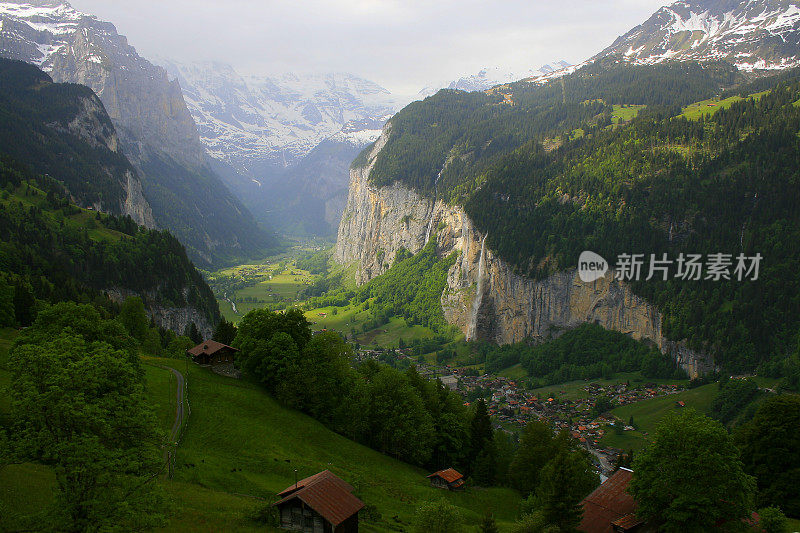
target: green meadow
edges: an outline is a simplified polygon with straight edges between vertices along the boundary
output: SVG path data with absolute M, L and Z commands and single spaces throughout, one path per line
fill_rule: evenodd
M 711 116 L 721 109 L 727 109 L 734 103 L 743 100 L 741 96 L 736 95 L 731 97 L 723 99 L 714 98 L 705 100 L 691 104 L 684 108 L 682 116 L 690 120 L 699 120 L 701 116 Z M 770 91 L 762 91 L 764 92 L 754 93 L 746 98 L 758 99 Z
M 187 378 L 191 412 L 178 453 L 174 478 L 160 480 L 168 501 L 168 524 L 162 531 L 264 531 L 265 527 L 251 518 L 256 510 L 269 504 L 275 493 L 292 484 L 296 476 L 304 477 L 327 468 L 349 482 L 368 507 L 362 512 L 361 529 L 365 531 L 396 531 L 410 527 L 419 504 L 432 499 L 444 498 L 459 508 L 466 523 L 471 526 L 478 524 L 485 510 L 491 510 L 502 527 L 507 530 L 516 518 L 521 499 L 512 489 L 471 487 L 461 494 L 431 488 L 425 477 L 428 472 L 381 454 L 334 433 L 318 422 L 298 412 L 282 407 L 255 384 L 216 375 L 204 369 L 189 364 Z M 0 469 L 0 508 L 4 522 L 15 528 L 25 528 L 25 515 L 31 515 L 52 501 L 53 474 L 48 468 L 36 465 L 17 465 Z M 145 364 L 148 392 L 157 411 L 161 427 L 166 430 L 171 424 L 174 408 L 175 381 L 168 370 Z M 177 360 L 155 359 L 147 362 L 173 366 L 185 373 L 186 366 Z
M 221 528 L 243 529 L 255 525 L 248 519 L 248 513 L 271 498 L 276 492 L 292 484 L 296 474 L 301 478 L 325 469 L 330 470 L 355 486 L 357 495 L 369 506 L 362 519 L 362 529 L 366 531 L 390 531 L 411 524 L 417 507 L 423 502 L 435 498 L 445 498 L 460 508 L 467 523 L 478 524 L 484 509 L 491 509 L 501 523 L 510 524 L 516 518 L 520 497 L 510 489 L 487 489 L 471 488 L 463 493 L 453 493 L 429 487 L 424 471 L 378 453 L 334 433 L 318 422 L 298 412 L 283 408 L 257 386 L 248 382 L 219 376 L 206 370 L 189 365 L 188 384 L 191 414 L 178 454 L 175 478 L 164 485 L 175 500 L 176 513 L 168 530 L 210 531 Z M 162 364 L 175 364 L 175 360 L 161 360 Z M 161 379 L 162 390 L 167 383 Z
M 674 409 L 693 408 L 702 413 L 709 414 L 712 401 L 717 394 L 718 384 L 714 383 L 670 395 L 646 400 L 615 408 L 610 413 L 627 423 L 632 415 L 636 429 L 618 434 L 607 426 L 606 433 L 601 441 L 601 446 L 638 450 L 647 444 L 647 436 L 653 432 L 661 419 L 669 412 Z M 675 404 L 679 401 L 685 402 L 685 407 L 679 407 Z

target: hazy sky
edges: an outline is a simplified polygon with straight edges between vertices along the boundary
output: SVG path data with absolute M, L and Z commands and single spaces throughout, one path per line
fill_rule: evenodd
M 496 66 L 524 71 L 561 58 L 576 64 L 606 47 L 618 36 L 646 19 L 668 0 L 508 0 L 504 1 L 454 0 L 141 0 L 71 0 L 73 7 L 114 23 L 144 57 L 160 56 L 182 61 L 219 60 L 232 64 L 242 73 L 278 74 L 283 72 L 346 71 L 366 77 L 397 93 L 412 94 L 424 87 Z

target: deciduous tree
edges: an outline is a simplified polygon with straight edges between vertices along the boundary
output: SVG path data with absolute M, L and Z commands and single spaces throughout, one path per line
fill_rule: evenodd
M 663 531 L 670 532 L 706 531 L 720 521 L 734 521 L 747 517 L 754 507 L 755 479 L 744 472 L 739 452 L 725 428 L 719 423 L 691 409 L 670 412 L 659 424 L 652 441 L 634 460 L 633 475 L 629 490 L 638 502 L 638 514 L 647 520 L 660 525 Z

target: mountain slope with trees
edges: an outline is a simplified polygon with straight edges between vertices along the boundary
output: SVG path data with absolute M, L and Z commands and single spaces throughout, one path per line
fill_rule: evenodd
M 536 279 L 576 266 L 579 252 L 590 248 L 613 263 L 620 253 L 676 257 L 681 253 L 747 255 L 762 254 L 758 280 L 653 280 L 633 282 L 634 291 L 656 305 L 664 316 L 663 328 L 668 338 L 684 341 L 730 368 L 753 368 L 773 358 L 785 358 L 796 346 L 800 292 L 796 277 L 800 223 L 797 193 L 797 136 L 800 126 L 798 71 L 736 88 L 734 94 L 757 94 L 693 121 L 681 116 L 683 107 L 696 100 L 712 97 L 741 78 L 730 65 L 681 63 L 650 66 L 631 66 L 599 62 L 541 87 L 513 83 L 507 92 L 514 105 L 502 104 L 498 95 L 441 92 L 436 96 L 411 105 L 392 119 L 387 145 L 379 154 L 370 178 L 375 186 L 400 182 L 425 194 L 459 203 L 483 234 L 489 234 L 485 244 L 521 274 Z M 647 106 L 627 123 L 614 120 L 612 105 L 643 104 Z

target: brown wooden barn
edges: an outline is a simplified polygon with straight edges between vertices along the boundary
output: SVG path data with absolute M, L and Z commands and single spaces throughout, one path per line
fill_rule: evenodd
M 235 354 L 238 350 L 232 347 L 213 340 L 208 340 L 186 351 L 186 355 L 191 358 L 193 362 L 202 365 L 215 365 L 229 363 L 233 363 Z
M 280 500 L 274 504 L 280 512 L 280 528 L 308 533 L 358 533 L 358 514 L 365 504 L 351 493 L 354 488 L 326 469 L 319 473 L 299 481 L 278 494 Z
M 462 474 L 461 474 L 452 468 L 441 470 L 427 476 L 430 481 L 431 486 L 451 490 L 463 490 L 465 487 L 465 482 Z

